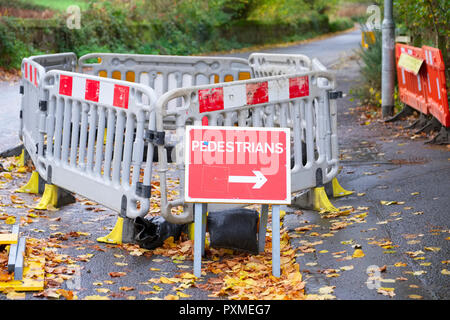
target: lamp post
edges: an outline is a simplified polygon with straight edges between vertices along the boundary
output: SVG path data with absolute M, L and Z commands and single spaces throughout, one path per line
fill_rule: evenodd
M 382 24 L 382 85 L 381 83 L 382 114 L 383 118 L 392 116 L 394 111 L 394 98 L 395 76 L 395 25 L 393 19 L 393 0 L 384 0 L 384 18 Z

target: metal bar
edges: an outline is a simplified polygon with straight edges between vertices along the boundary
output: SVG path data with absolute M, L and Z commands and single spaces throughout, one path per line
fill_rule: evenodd
M 18 242 L 16 258 L 14 272 L 14 280 L 22 280 L 23 275 L 24 259 L 25 247 L 26 243 L 26 239 L 25 237 L 21 237 Z
M 10 245 L 8 261 L 8 272 L 13 272 L 15 267 L 17 253 L 18 243 L 15 243 Z M 12 228 L 12 234 L 17 234 L 18 237 L 19 233 L 19 225 L 14 225 Z
M 259 253 L 263 253 L 264 252 L 266 236 L 267 225 L 268 215 L 268 205 L 264 204 L 261 207 L 261 213 L 259 226 L 258 241 L 258 249 Z
M 280 277 L 280 205 L 272 205 L 272 274 L 276 277 Z
M 204 235 L 203 216 L 206 215 L 206 204 L 200 203 L 195 203 L 194 206 L 194 265 L 194 275 L 197 277 L 201 277 L 201 265 L 202 253 L 204 249 Z

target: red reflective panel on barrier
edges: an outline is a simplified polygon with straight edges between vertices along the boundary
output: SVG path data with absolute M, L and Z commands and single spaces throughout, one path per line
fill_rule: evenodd
M 212 88 L 210 89 L 203 89 L 198 91 L 199 109 L 199 113 L 208 112 L 219 110 L 224 110 L 224 101 L 223 88 Z
M 129 87 L 115 84 L 117 85 L 114 86 L 114 91 L 113 106 L 119 107 L 121 108 L 128 109 L 129 97 Z
M 250 105 L 265 103 L 269 101 L 268 87 L 268 83 L 266 82 L 262 82 L 260 83 L 254 83 L 246 84 L 246 88 L 247 104 Z
M 100 81 L 93 80 L 89 79 L 86 79 L 85 98 L 87 100 L 93 101 L 94 102 L 98 102 L 99 100 Z
M 65 95 L 68 96 L 72 96 L 73 78 L 72 76 L 62 75 L 60 75 L 59 88 L 59 94 Z
M 289 95 L 291 99 L 293 98 L 297 98 L 307 96 L 309 95 L 309 83 L 308 76 L 302 76 L 304 77 L 290 78 L 289 79 Z

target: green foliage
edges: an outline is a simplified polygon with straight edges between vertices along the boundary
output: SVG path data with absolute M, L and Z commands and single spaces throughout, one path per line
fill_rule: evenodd
M 66 24 L 67 15 L 64 10 L 57 13 L 52 19 L 32 21 L 17 19 L 10 23 L 5 22 L 14 20 L 0 17 L 0 65 L 17 68 L 20 64 L 21 59 L 39 50 L 49 52 L 74 52 L 79 56 L 92 52 L 188 55 L 240 48 L 246 46 L 304 39 L 315 35 L 350 28 L 351 24 L 349 19 L 337 19 L 330 23 L 328 16 L 317 12 L 329 6 L 320 1 L 314 4 L 309 4 L 303 0 L 204 0 L 86 0 L 82 12 L 80 29 L 69 29 Z M 17 0 L 23 5 L 34 3 L 45 3 L 49 5 L 51 1 L 37 0 Z M 265 15 L 264 8 L 270 8 L 269 15 Z
M 354 94 L 364 105 L 381 106 L 381 90 L 382 58 L 382 44 L 381 33 L 379 30 L 375 32 L 375 43 L 366 48 L 360 47 L 358 54 L 362 62 L 360 71 L 363 82 L 362 85 L 352 90 Z
M 10 8 L 23 9 L 32 10 L 36 10 L 41 11 L 46 9 L 46 7 L 41 5 L 36 4 L 32 2 L 25 0 L 13 0 L 15 1 L 7 0 L 0 0 L 0 7 Z
M 450 20 L 450 11 L 448 7 L 448 0 L 395 0 L 394 5 L 396 24 L 399 29 L 404 31 L 412 37 L 412 41 L 414 46 L 430 45 L 440 49 L 444 57 L 445 64 L 448 68 L 450 62 L 448 54 L 450 50 L 450 43 L 448 40 L 450 36 L 450 29 L 447 27 Z
M 64 11 L 66 10 L 68 6 L 74 5 L 78 5 L 81 9 L 85 9 L 87 6 L 87 1 L 81 0 L 19 0 L 20 1 L 27 4 L 37 6 L 43 8 L 55 10 L 60 11 Z
M 42 52 L 36 49 L 30 44 L 24 42 L 17 38 L 16 34 L 21 30 L 20 26 L 8 20 L 0 21 L 0 66 L 5 66 L 3 67 L 10 68 L 19 69 L 21 65 L 22 58 L 33 55 L 39 54 Z

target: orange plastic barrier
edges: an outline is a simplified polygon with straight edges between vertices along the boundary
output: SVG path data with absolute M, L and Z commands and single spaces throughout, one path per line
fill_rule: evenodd
M 417 75 L 398 65 L 399 60 L 402 53 L 420 59 L 425 60 L 422 49 L 404 44 L 397 43 L 395 49 L 396 57 L 397 75 L 399 91 L 399 97 L 402 102 L 411 107 L 425 114 L 429 113 L 427 102 L 426 90 L 427 76 L 427 68 L 422 65 Z
M 422 52 L 426 62 L 427 84 L 427 90 L 426 94 L 427 98 L 427 103 L 429 111 L 440 123 L 446 127 L 450 127 L 450 112 L 449 108 L 446 83 L 445 68 L 443 57 L 441 52 L 439 49 L 427 46 L 422 46 Z

